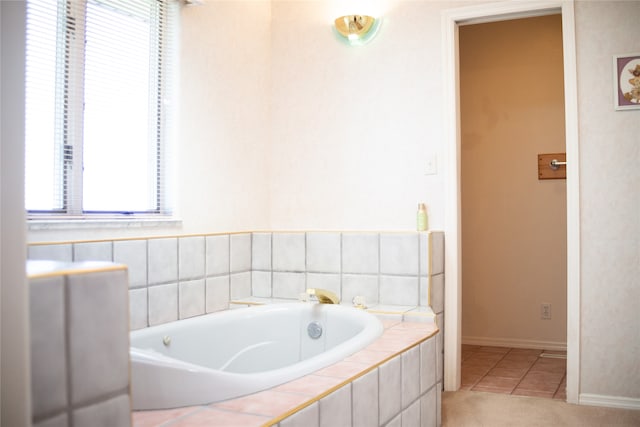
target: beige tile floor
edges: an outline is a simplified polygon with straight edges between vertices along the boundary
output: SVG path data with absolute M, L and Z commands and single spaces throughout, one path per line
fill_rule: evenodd
M 462 390 L 481 391 L 517 395 L 541 397 L 566 400 L 566 359 L 558 356 L 566 356 L 566 352 L 484 346 L 462 345 Z

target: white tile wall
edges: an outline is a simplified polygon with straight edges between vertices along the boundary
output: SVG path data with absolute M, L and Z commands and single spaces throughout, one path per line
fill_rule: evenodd
M 229 274 L 230 270 L 230 235 L 217 235 L 215 236 L 208 236 L 205 238 L 206 244 L 206 275 L 209 276 Z
M 425 424 L 427 427 L 436 426 L 441 426 L 442 422 L 442 418 L 441 414 L 442 408 L 442 398 L 443 384 L 440 380 L 435 386 L 436 392 L 436 421 L 434 425 L 431 416 L 427 416 Z M 430 408 L 426 408 L 421 412 L 426 413 L 432 413 L 428 410 L 434 411 L 432 407 Z
M 307 271 L 311 272 L 334 273 L 341 273 L 341 238 L 340 233 L 313 233 L 307 233 L 307 245 L 306 249 L 307 253 Z
M 432 269 L 431 274 L 435 275 L 439 274 L 444 273 L 444 233 L 439 232 L 437 233 L 431 233 L 432 242 L 431 246 L 432 254 L 432 259 L 431 263 Z
M 89 274 L 70 275 L 67 280 L 69 305 L 68 310 L 69 352 L 70 362 L 73 369 L 71 377 L 71 404 L 80 405 L 98 398 L 103 395 L 125 390 L 128 386 L 128 356 L 129 352 L 128 339 L 122 339 L 128 336 L 129 326 L 127 321 L 128 317 L 126 271 L 119 270 Z M 91 355 L 87 358 L 87 349 L 99 349 Z
M 206 279 L 206 304 L 205 308 L 207 313 L 215 312 L 228 309 L 230 300 L 230 278 L 228 274 L 224 276 L 219 276 Z
M 36 417 L 62 411 L 67 405 L 67 377 L 66 362 L 67 356 L 66 347 L 64 277 L 55 277 L 32 280 L 30 284 L 30 336 L 31 348 L 38 351 L 31 351 L 32 414 Z
M 424 389 L 420 383 L 422 379 L 435 377 L 421 375 L 421 369 L 431 363 L 431 370 L 435 370 L 435 361 L 433 357 L 423 360 L 429 351 L 423 351 L 418 347 L 413 347 L 360 377 L 322 398 L 317 402 L 299 412 L 294 413 L 279 423 L 279 427 L 300 426 L 318 426 L 317 415 L 321 425 L 363 427 L 388 426 L 407 427 L 433 427 L 441 425 L 440 403 L 442 383 L 424 383 Z M 432 337 L 419 345 L 433 350 L 436 337 Z M 320 408 L 319 415 L 316 405 Z
M 174 283 L 164 285 L 150 286 L 148 289 L 148 310 L 149 326 L 152 326 L 173 321 L 178 320 L 178 285 Z
M 304 272 L 306 262 L 305 233 L 274 233 L 272 240 L 272 265 L 274 271 L 293 272 Z
M 146 286 L 147 282 L 147 240 L 127 240 L 123 241 L 115 241 L 113 244 L 113 252 L 114 262 L 127 265 L 129 273 L 129 286 L 132 288 Z
M 148 326 L 148 288 L 141 288 L 139 289 L 132 289 L 129 291 L 130 325 L 130 329 L 133 330 L 144 328 Z
M 251 297 L 296 299 L 309 287 L 328 289 L 339 296 L 343 304 L 350 304 L 355 296 L 363 296 L 368 306 L 382 305 L 410 306 L 427 305 L 430 291 L 435 312 L 440 314 L 443 307 L 444 279 L 443 274 L 429 275 L 429 267 L 433 264 L 434 272 L 443 270 L 443 233 L 305 232 L 277 233 L 249 233 L 76 243 L 29 246 L 30 259 L 59 259 L 74 261 L 74 255 L 84 260 L 103 259 L 126 264 L 129 270 L 130 302 L 130 328 L 135 329 L 228 308 L 230 300 Z M 429 262 L 430 245 L 434 251 L 434 260 Z M 201 281 L 195 290 L 193 281 Z
M 113 246 L 112 242 L 88 242 L 86 243 L 73 243 L 73 261 L 113 261 Z
M 248 233 L 244 234 L 234 234 L 230 236 L 230 269 L 232 273 L 249 271 L 251 268 L 251 234 Z
M 272 233 L 252 233 L 252 270 L 265 270 L 272 271 Z
M 246 272 L 230 274 L 230 296 L 231 300 L 246 298 L 251 296 L 251 271 Z
M 438 412 L 439 406 L 437 402 L 437 386 L 433 386 L 426 393 L 421 396 L 420 402 L 421 422 L 420 427 L 434 427 L 442 425 L 438 417 Z
M 306 288 L 305 281 L 305 273 L 277 272 L 273 272 L 273 297 L 276 298 L 298 299 L 301 293 L 304 293 Z
M 420 372 L 421 361 L 420 358 L 421 355 L 419 346 L 416 346 L 407 351 L 402 353 L 401 358 L 402 390 L 401 396 L 402 408 L 406 408 L 420 396 L 420 375 L 414 375 Z M 435 363 L 430 367 L 433 370 Z
M 73 249 L 72 244 L 53 244 L 51 245 L 30 245 L 28 249 L 28 259 L 33 260 L 47 260 L 67 262 L 72 262 L 73 258 Z
M 431 306 L 435 314 L 436 313 L 440 313 L 444 311 L 444 274 L 438 274 L 431 277 Z
M 352 426 L 351 409 L 351 384 L 347 384 L 327 396 L 319 401 L 320 419 L 320 427 Z
M 430 278 L 422 276 L 419 279 L 419 305 L 424 307 L 429 305 L 429 292 L 430 294 L 429 284 Z
M 73 411 L 73 427 L 126 426 L 131 424 L 131 416 L 130 399 L 128 394 L 122 394 L 111 399 L 78 409 Z
M 443 360 L 444 358 L 444 350 L 443 346 L 444 332 L 441 328 L 441 332 L 437 334 L 436 339 L 436 382 L 443 382 L 444 366 Z
M 412 427 L 420 425 L 421 415 L 421 408 L 420 401 L 418 400 L 412 403 L 407 409 L 403 410 L 401 419 L 401 423 L 402 427 Z
M 149 284 L 159 284 L 172 282 L 176 282 L 178 278 L 178 245 L 177 238 L 163 238 L 161 239 L 150 239 L 148 242 L 148 276 Z
M 419 349 L 420 355 L 419 378 L 419 385 L 421 394 L 425 392 L 430 388 L 431 388 L 436 381 L 437 369 L 436 346 L 437 336 L 436 338 L 428 340 L 420 344 Z
M 272 295 L 272 273 L 268 271 L 252 271 L 251 276 L 251 289 L 252 287 L 251 296 L 270 298 Z
M 419 235 L 415 233 L 409 234 L 380 234 L 380 274 L 415 275 L 419 275 Z
M 429 257 L 431 257 L 429 240 L 434 238 L 432 237 L 437 233 L 419 233 L 419 263 L 420 275 L 423 277 L 427 276 L 431 274 L 430 267 L 431 262 Z
M 69 425 L 67 414 L 64 413 L 57 416 L 52 417 L 33 424 L 33 427 L 68 427 Z
M 319 427 L 319 403 L 315 402 L 279 423 L 279 427 Z
M 402 427 L 402 413 L 398 414 L 391 420 L 387 423 L 385 427 Z
M 417 276 L 386 276 L 382 275 L 380 278 L 380 304 L 391 305 L 400 305 L 417 306 L 419 303 L 419 290 L 418 286 L 419 282 Z
M 379 274 L 379 234 L 375 233 L 346 233 L 342 235 L 342 272 L 344 273 Z
M 379 411 L 380 423 L 383 424 L 391 420 L 395 415 L 400 413 L 402 408 L 402 391 L 401 358 L 397 357 L 390 360 L 379 367 L 379 381 L 381 385 L 379 392 Z
M 179 318 L 182 319 L 205 314 L 205 280 L 202 279 L 184 282 L 180 282 L 178 299 L 179 303 Z
M 64 263 L 59 266 L 66 271 L 65 275 L 29 279 L 30 288 L 32 404 L 32 415 L 37 427 L 89 426 L 94 427 L 131 426 L 130 412 L 128 294 L 127 273 L 125 269 L 107 269 L 96 272 L 82 270 L 83 266 L 79 265 L 77 270 L 72 270 L 75 266 Z
M 379 425 L 378 414 L 379 389 L 378 384 L 378 369 L 375 369 L 355 380 L 352 384 L 352 406 L 353 427 L 366 427 Z
M 178 252 L 179 256 L 178 261 L 179 280 L 186 280 L 200 278 L 204 277 L 205 273 L 205 238 L 202 236 L 193 236 L 191 237 L 183 237 L 178 239 Z

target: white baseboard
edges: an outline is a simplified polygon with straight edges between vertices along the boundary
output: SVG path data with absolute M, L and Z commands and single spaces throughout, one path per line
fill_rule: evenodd
M 584 405 L 597 406 L 626 409 L 640 410 L 640 398 L 633 398 L 614 396 L 591 394 L 581 393 L 579 397 L 579 404 Z
M 508 338 L 476 337 L 464 336 L 462 338 L 462 344 L 488 346 L 535 349 L 548 350 L 565 351 L 567 350 L 567 346 L 566 342 L 541 341 L 537 340 L 516 339 Z

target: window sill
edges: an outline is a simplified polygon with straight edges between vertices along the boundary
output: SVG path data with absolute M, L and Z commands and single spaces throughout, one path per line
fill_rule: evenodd
M 29 231 L 50 230 L 68 230 L 105 228 L 114 229 L 134 229 L 166 227 L 176 228 L 182 226 L 182 220 L 174 217 L 132 216 L 123 217 L 119 216 L 85 217 L 64 218 L 56 217 L 37 217 L 33 216 L 28 219 L 27 223 Z

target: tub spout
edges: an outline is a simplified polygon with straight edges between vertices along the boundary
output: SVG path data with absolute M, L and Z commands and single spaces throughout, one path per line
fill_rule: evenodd
M 315 296 L 320 304 L 339 304 L 340 301 L 337 295 L 330 291 L 324 289 L 314 288 L 310 288 L 306 291 L 309 296 Z

